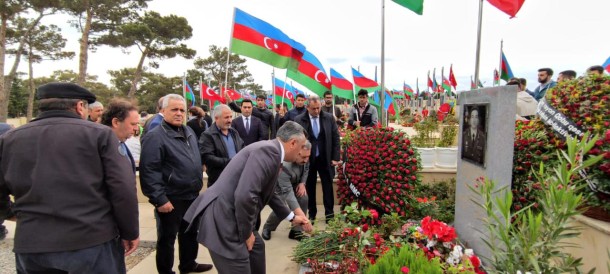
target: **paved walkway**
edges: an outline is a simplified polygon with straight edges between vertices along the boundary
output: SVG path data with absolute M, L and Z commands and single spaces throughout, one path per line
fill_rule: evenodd
M 265 241 L 266 247 L 266 253 L 267 273 L 271 274 L 282 273 L 299 273 L 299 265 L 292 261 L 290 257 L 292 253 L 293 248 L 297 245 L 297 241 L 288 239 L 289 226 L 288 222 L 282 221 L 275 232 L 273 232 L 271 240 Z M 139 203 L 140 234 L 141 246 L 154 247 L 156 240 L 156 224 L 153 211 L 153 206 L 148 203 Z M 155 258 L 156 252 L 153 252 L 127 273 L 132 274 L 146 274 L 157 273 L 156 269 Z M 197 262 L 202 263 L 211 263 L 211 259 L 208 250 L 200 244 Z M 15 222 L 6 221 L 4 223 L 9 231 L 7 238 L 14 239 Z M 262 214 L 263 223 L 271 211 L 270 207 L 264 207 Z M 178 274 L 178 248 L 176 247 L 174 269 Z M 323 205 L 318 205 L 318 212 L 324 212 Z M 315 226 L 323 226 L 324 222 L 320 220 Z M 215 274 L 218 272 L 214 269 L 205 273 Z M 335 212 L 338 212 L 338 206 L 335 206 Z

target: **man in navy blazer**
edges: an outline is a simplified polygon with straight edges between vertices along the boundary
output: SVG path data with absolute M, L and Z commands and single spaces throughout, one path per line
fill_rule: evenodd
M 302 213 L 295 215 L 282 201 L 278 195 L 274 195 L 282 161 L 296 162 L 307 141 L 302 127 L 295 122 L 287 122 L 277 133 L 277 139 L 258 142 L 241 150 L 228 164 L 216 182 L 195 200 L 184 216 L 184 220 L 190 223 L 189 229 L 198 229 L 198 242 L 206 246 L 219 273 L 243 274 L 250 273 L 265 273 L 265 250 L 264 243 L 255 227 L 257 217 L 264 206 L 269 205 L 280 219 L 288 220 L 295 225 L 302 225 L 307 232 L 311 231 L 311 225 Z
M 241 110 L 242 116 L 236 118 L 232 121 L 231 125 L 239 134 L 239 135 L 244 142 L 244 147 L 259 141 L 268 139 L 267 129 L 259 118 L 252 116 L 253 106 L 253 102 L 249 99 L 244 99 L 241 104 Z

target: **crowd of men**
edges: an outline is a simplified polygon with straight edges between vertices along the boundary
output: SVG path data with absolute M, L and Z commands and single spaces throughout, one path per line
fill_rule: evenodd
M 40 115 L 24 126 L 8 131 L 0 139 L 0 220 L 17 221 L 14 249 L 18 273 L 126 273 L 124 256 L 131 254 L 139 244 L 138 212 L 135 175 L 138 170 L 142 192 L 153 206 L 157 225 L 156 265 L 158 273 L 174 273 L 174 243 L 178 239 L 179 273 L 196 273 L 211 270 L 213 265 L 195 262 L 199 242 L 206 246 L 219 273 L 264 273 L 264 239 L 269 240 L 281 219 L 293 223 L 288 238 L 301 240 L 317 218 L 316 185 L 319 177 L 322 186 L 324 218 L 327 222 L 333 217 L 334 194 L 332 184 L 336 166 L 340 164 L 338 127 L 343 125 L 341 109 L 333 106 L 330 91 L 322 98 L 315 96 L 297 96 L 294 109 L 283 109 L 274 115 L 267 107 L 262 96 L 253 101 L 245 98 L 239 105 L 229 100 L 227 104 L 218 104 L 208 116 L 208 109 L 197 107 L 186 109 L 185 98 L 172 93 L 159 99 L 155 115 L 139 115 L 137 106 L 128 100 L 114 99 L 104 107 L 89 90 L 72 83 L 48 83 L 37 88 Z M 375 109 L 368 104 L 366 91 L 361 90 L 362 99 L 353 106 L 347 124 L 356 127 L 373 126 L 377 123 Z M 262 220 L 259 212 L 268 204 L 274 213 Z M 207 190 L 203 187 L 204 171 L 207 175 Z M 262 234 L 258 232 L 263 223 Z

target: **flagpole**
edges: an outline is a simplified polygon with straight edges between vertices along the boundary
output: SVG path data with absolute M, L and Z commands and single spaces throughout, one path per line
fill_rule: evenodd
M 283 105 L 286 94 L 286 88 L 287 76 L 285 76 L 285 78 L 284 82 L 282 99 L 280 107 L 280 109 Z M 293 103 L 293 108 L 295 107 Z
M 188 112 L 188 103 L 186 97 L 186 72 L 184 72 L 183 75 L 183 94 L 185 110 Z M 183 124 L 186 124 L 187 120 L 186 122 L 187 119 L 183 119 Z
M 503 45 L 503 39 L 501 39 L 500 54 L 499 62 L 498 85 L 500 85 L 500 81 L 502 76 L 502 61 Z
M 477 32 L 477 44 L 476 51 L 475 72 L 475 83 L 478 83 L 479 79 L 479 72 L 480 54 L 481 42 L 482 22 L 483 4 L 483 0 L 480 0 L 479 7 L 478 27 Z
M 200 103 L 202 105 L 204 104 L 203 93 L 204 92 L 202 88 L 203 78 L 200 74 L 200 100 L 201 98 Z
M 208 109 L 211 114 L 212 111 L 214 106 L 212 104 L 212 100 L 210 99 L 208 99 L 208 105 L 209 103 Z M 208 88 L 211 88 L 210 85 L 212 83 L 208 82 Z
M 380 93 L 381 114 L 381 124 L 387 127 L 387 113 L 384 111 L 385 107 L 385 77 L 385 0 L 381 0 L 382 9 L 381 16 L 381 89 Z M 381 96 L 381 93 L 383 93 L 383 96 Z
M 229 45 L 227 55 L 227 59 L 225 77 L 225 88 L 229 87 L 228 86 L 228 80 L 229 66 L 231 47 L 232 43 L 231 42 L 233 36 L 234 30 L 234 23 L 231 26 L 231 33 Z M 234 8 L 233 17 L 233 18 L 232 22 L 235 22 L 235 14 L 236 8 Z M 222 87 L 220 90 L 221 94 L 221 98 L 224 97 L 224 93 L 222 89 Z
M 272 72 L 271 76 L 272 84 L 272 89 L 271 93 L 272 97 L 272 112 L 275 118 L 276 113 L 276 109 L 275 107 L 276 103 L 275 88 L 275 71 L 273 66 L 272 68 Z

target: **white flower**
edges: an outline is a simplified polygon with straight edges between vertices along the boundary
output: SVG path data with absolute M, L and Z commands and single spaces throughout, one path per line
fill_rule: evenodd
M 473 249 L 465 249 L 464 254 L 468 256 L 468 257 L 472 257 L 474 254 Z
M 436 240 L 429 240 L 426 246 L 428 248 L 434 247 L 437 243 Z

